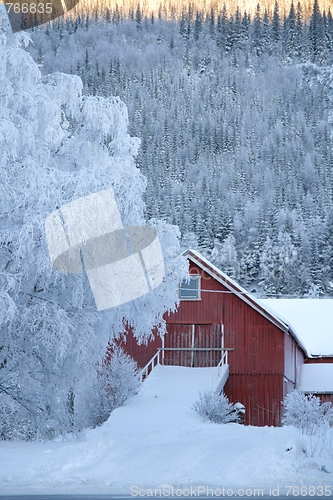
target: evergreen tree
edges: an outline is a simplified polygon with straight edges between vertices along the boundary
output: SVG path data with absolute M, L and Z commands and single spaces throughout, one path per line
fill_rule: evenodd
M 257 4 L 257 7 L 255 17 L 253 23 L 252 48 L 253 46 L 254 53 L 259 57 L 263 51 L 262 25 L 261 12 L 260 8 L 260 4 Z
M 324 42 L 324 35 L 323 22 L 321 14 L 319 9 L 319 5 L 318 0 L 314 0 L 312 15 L 310 21 L 309 28 L 309 32 L 310 48 L 312 57 L 312 61 L 319 61 L 323 58 Z
M 324 232 L 323 243 L 323 249 L 324 269 L 325 271 L 324 276 L 324 280 L 326 287 L 326 293 L 332 293 L 333 285 L 333 211 L 331 208 L 326 216 Z
M 303 15 L 302 8 L 300 3 L 299 1 L 297 5 L 296 20 L 296 51 L 295 55 L 300 58 L 302 54 L 302 46 L 303 26 Z
M 228 27 L 228 22 L 227 9 L 225 3 L 224 5 L 221 14 L 218 15 L 217 25 L 216 42 L 219 48 L 223 50 L 223 52 L 226 48 L 226 43 L 228 35 L 229 30 Z
M 296 24 L 296 14 L 293 1 L 290 8 L 289 15 L 286 24 L 286 31 L 285 35 L 286 45 L 286 54 L 292 58 L 298 55 L 299 51 Z
M 263 20 L 262 34 L 263 42 L 263 48 L 264 52 L 270 52 L 271 46 L 271 33 L 269 17 L 267 10 L 265 9 Z
M 273 17 L 272 22 L 272 42 L 276 45 L 278 45 L 281 40 L 281 23 L 279 11 L 279 6 L 277 1 L 276 0 L 274 7 Z
M 197 41 L 202 31 L 202 16 L 200 12 L 198 10 L 196 13 L 196 17 L 194 27 L 194 37 Z

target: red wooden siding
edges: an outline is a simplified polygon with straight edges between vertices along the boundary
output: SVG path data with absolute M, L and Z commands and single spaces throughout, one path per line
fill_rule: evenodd
M 145 343 L 138 345 L 136 339 L 133 335 L 131 328 L 124 338 L 116 343 L 125 349 L 125 351 L 132 356 L 137 363 L 139 368 L 143 368 L 151 359 L 156 353 L 158 348 L 162 348 L 162 342 L 160 337 L 155 334 L 155 338 L 149 341 L 147 344 Z
M 322 403 L 329 402 L 333 404 L 333 394 L 315 394 L 315 396 L 319 397 L 321 402 Z
M 236 374 L 230 375 L 225 387 L 225 393 L 231 402 L 240 402 L 245 406 L 246 410 L 244 424 L 260 426 L 266 425 L 271 426 L 279 426 L 281 422 L 281 418 L 283 413 L 283 409 L 281 403 L 283 400 L 283 379 L 278 375 L 272 375 L 254 374 L 250 375 Z
M 168 324 L 174 323 L 181 324 L 220 324 L 223 314 L 223 303 L 225 294 L 210 292 L 204 292 L 204 290 L 222 291 L 226 291 L 226 288 L 224 287 L 214 279 L 207 273 L 203 271 L 197 266 L 190 262 L 190 274 L 201 274 L 201 300 L 181 301 L 180 306 L 176 312 L 165 316 L 165 318 Z
M 244 314 L 247 322 L 246 327 L 241 328 L 241 325 L 234 325 L 230 323 L 227 316 L 224 321 L 225 329 L 225 347 L 230 347 L 235 349 L 229 353 L 230 374 L 254 374 L 261 373 L 278 375 L 282 376 L 284 372 L 283 365 L 283 333 L 272 325 L 264 318 L 259 318 L 256 323 L 255 312 L 252 313 L 249 307 L 244 304 L 246 308 L 241 307 L 240 314 Z
M 229 352 L 230 373 L 246 374 L 259 372 L 284 375 L 284 333 L 267 319 L 252 308 L 233 293 L 216 293 L 201 291 L 201 301 L 181 301 L 178 311 L 166 317 L 168 333 L 174 323 L 179 324 L 205 323 L 209 324 L 216 323 L 224 324 L 225 336 L 225 347 L 235 349 Z M 202 289 L 217 290 L 225 292 L 229 292 L 227 288 L 202 271 Z M 198 273 L 200 268 L 191 263 L 191 274 L 194 270 Z

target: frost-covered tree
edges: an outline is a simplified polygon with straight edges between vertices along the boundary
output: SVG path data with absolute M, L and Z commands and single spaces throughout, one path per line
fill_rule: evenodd
M 234 235 L 229 234 L 225 240 L 221 244 L 218 239 L 214 241 L 214 246 L 209 258 L 216 266 L 232 278 L 239 279 L 239 274 L 237 254 Z
M 298 55 L 298 43 L 296 25 L 296 14 L 295 9 L 293 1 L 290 8 L 289 15 L 286 21 L 285 31 L 286 53 L 289 57 L 293 57 Z
M 333 421 L 333 408 L 331 402 L 321 403 L 320 398 L 311 394 L 307 395 L 299 391 L 294 390 L 285 397 L 284 402 L 284 416 L 282 420 L 283 425 L 288 425 L 293 426 L 300 430 L 302 434 L 307 439 L 307 452 L 311 457 L 318 456 L 332 456 L 332 433 L 331 428 Z
M 3 438 L 40 436 L 47 437 L 81 428 L 90 415 L 76 417 L 75 402 L 77 394 L 92 392 L 97 362 L 103 358 L 108 341 L 125 331 L 125 324 L 131 325 L 138 339 L 147 338 L 155 325 L 164 334 L 163 312 L 176 306 L 178 282 L 186 275 L 186 261 L 180 255 L 177 229 L 164 222 L 150 220 L 147 224 L 157 229 L 163 250 L 165 267 L 165 281 L 151 293 L 118 307 L 98 313 L 85 275 L 61 275 L 52 269 L 47 249 L 44 226 L 46 216 L 67 202 L 104 189 L 113 188 L 124 226 L 145 225 L 143 195 L 147 181 L 136 167 L 134 160 L 141 142 L 127 134 L 128 123 L 127 108 L 119 98 L 83 96 L 80 77 L 56 73 L 42 77 L 38 67 L 21 45 L 30 41 L 25 34 L 6 36 L 0 33 L 0 165 L 2 176 L 0 191 L 0 218 L 1 222 L 0 257 L 0 420 Z
M 313 6 L 313 10 L 309 26 L 309 36 L 313 61 L 318 61 L 324 58 L 324 23 L 320 11 L 318 0 L 314 0 Z
M 263 51 L 262 27 L 262 21 L 261 16 L 260 5 L 258 2 L 255 17 L 253 23 L 253 40 L 252 44 L 254 52 L 257 56 L 261 56 L 260 55 Z
M 323 254 L 324 252 L 325 268 L 325 277 L 327 284 L 328 289 L 333 289 L 333 209 L 326 216 L 325 224 L 324 241 L 324 249 Z
M 293 243 L 290 235 L 286 232 L 279 231 L 277 242 L 272 242 L 268 236 L 262 248 L 260 260 L 260 277 L 264 289 L 267 294 L 287 294 L 288 290 L 300 293 L 299 287 L 301 286 L 297 278 L 297 271 L 300 267 L 299 255 L 297 249 Z
M 319 434 L 322 428 L 328 428 L 333 417 L 333 409 L 331 403 L 325 403 L 321 404 L 319 397 L 312 395 L 307 395 L 299 391 L 294 390 L 285 397 L 284 404 L 284 416 L 282 421 L 284 425 L 291 425 L 301 430 L 302 434 L 313 435 Z
M 277 45 L 280 41 L 281 37 L 281 23 L 279 9 L 279 5 L 277 1 L 276 0 L 274 7 L 273 17 L 272 22 L 272 38 L 273 42 Z
M 94 386 L 94 392 L 90 395 L 83 395 L 78 404 L 81 413 L 85 415 L 86 411 L 90 416 L 90 422 L 84 422 L 92 427 L 99 425 L 107 420 L 113 410 L 122 405 L 133 395 L 137 393 L 141 384 L 138 368 L 136 362 L 120 347 L 116 345 L 110 345 L 106 357 L 98 364 L 97 373 L 97 377 Z

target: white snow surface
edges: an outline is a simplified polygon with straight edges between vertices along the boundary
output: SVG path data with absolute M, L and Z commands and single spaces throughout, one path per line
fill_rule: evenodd
M 84 441 L 50 442 L 0 442 L 0 494 L 77 493 L 99 493 L 130 494 L 134 486 L 146 492 L 150 489 L 199 487 L 232 488 L 235 494 L 242 488 L 263 488 L 266 494 L 271 487 L 280 487 L 280 494 L 286 494 L 285 485 L 333 485 L 333 459 L 311 459 L 304 456 L 302 440 L 297 430 L 291 427 L 248 427 L 236 424 L 221 425 L 205 422 L 191 409 L 191 405 L 198 397 L 199 393 L 209 386 L 213 368 L 184 368 L 158 365 L 143 384 L 139 393 L 124 406 L 114 411 L 108 421 L 98 429 L 88 431 Z M 321 470 L 323 464 L 328 472 Z
M 297 388 L 301 391 L 309 393 L 333 393 L 333 363 L 312 363 L 301 365 L 298 369 Z
M 323 355 L 333 355 L 333 299 L 261 299 L 260 302 L 265 306 L 276 312 L 281 319 L 293 327 L 298 337 L 303 343 L 310 355 L 314 356 Z

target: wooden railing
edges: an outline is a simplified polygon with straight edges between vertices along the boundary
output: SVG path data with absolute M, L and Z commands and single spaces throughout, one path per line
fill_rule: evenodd
M 156 365 L 160 364 L 161 358 L 162 356 L 162 364 L 164 364 L 164 351 L 187 351 L 198 352 L 202 351 L 204 352 L 213 351 L 217 351 L 221 352 L 221 359 L 216 367 L 216 377 L 219 377 L 220 371 L 220 367 L 228 364 L 228 351 L 233 350 L 233 348 L 198 348 L 194 347 L 186 348 L 158 348 L 157 352 L 139 373 L 138 377 L 142 382 L 149 375 Z
M 235 350 L 232 348 L 224 348 L 224 352 L 223 353 L 220 361 L 217 366 L 217 369 L 220 366 L 227 364 L 228 364 L 228 351 L 231 350 Z
M 211 390 L 217 393 L 220 393 L 229 375 L 228 358 L 228 351 L 234 349 L 230 348 L 225 348 L 222 356 L 220 361 L 217 366 L 216 369 L 211 378 Z
M 138 377 L 141 381 L 142 383 L 145 379 L 157 364 L 160 364 L 160 353 L 161 349 L 158 349 L 158 350 L 155 354 L 145 366 L 139 373 Z

